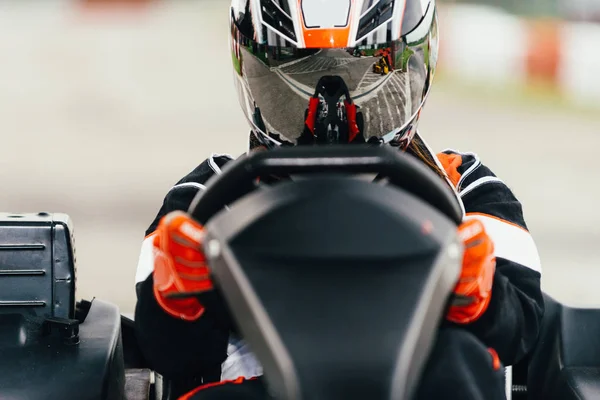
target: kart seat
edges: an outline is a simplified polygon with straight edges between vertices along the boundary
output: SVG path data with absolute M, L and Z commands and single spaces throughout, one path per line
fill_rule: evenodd
M 531 355 L 528 372 L 528 385 L 529 398 L 533 400 L 544 399 L 583 400 L 600 398 L 600 347 L 597 342 L 600 335 L 600 310 L 577 308 L 562 305 L 547 295 L 544 295 L 546 309 L 536 349 Z
M 600 391 L 600 368 L 588 368 L 582 367 L 580 368 L 566 368 L 563 373 L 564 377 L 564 383 L 561 387 L 561 391 L 556 394 L 557 398 L 572 399 L 593 399 L 598 398 Z

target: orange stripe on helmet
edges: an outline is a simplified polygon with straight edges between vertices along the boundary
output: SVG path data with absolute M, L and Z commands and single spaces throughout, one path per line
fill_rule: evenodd
M 313 29 L 303 29 L 303 34 L 306 48 L 333 48 L 346 47 L 348 43 L 350 27 L 347 28 L 331 28 L 323 29 L 319 28 Z
M 344 27 L 334 28 L 306 28 L 302 8 L 301 0 L 297 0 L 297 4 L 301 20 L 301 27 L 306 48 L 338 48 L 347 47 L 349 43 L 350 33 L 352 24 L 353 12 L 355 5 L 355 0 L 351 0 L 348 24 Z

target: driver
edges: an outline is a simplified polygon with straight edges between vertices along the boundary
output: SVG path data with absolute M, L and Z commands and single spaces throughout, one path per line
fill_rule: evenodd
M 453 188 L 466 213 L 458 232 L 465 245 L 463 268 L 453 299 L 415 396 L 419 399 L 505 399 L 503 368 L 522 359 L 536 342 L 543 310 L 540 258 L 524 219 L 521 205 L 509 188 L 474 154 L 448 150 L 436 155 L 431 151 L 416 128 L 435 70 L 438 48 L 438 28 L 434 0 L 379 1 L 257 0 L 234 0 L 230 10 L 231 28 L 230 48 L 241 107 L 251 126 L 249 151 L 267 150 L 284 145 L 318 145 L 332 143 L 369 143 L 396 147 L 422 161 Z M 213 154 L 170 189 L 143 242 L 136 278 L 137 300 L 135 319 L 140 346 L 149 363 L 157 371 L 174 382 L 172 390 L 183 399 L 248 398 L 268 398 L 260 364 L 237 333 L 213 286 L 201 247 L 204 229 L 187 215 L 188 206 L 210 177 L 219 174 L 232 157 Z M 388 74 L 375 73 L 373 66 L 385 52 L 392 65 Z M 359 46 L 366 57 L 352 57 L 345 49 Z

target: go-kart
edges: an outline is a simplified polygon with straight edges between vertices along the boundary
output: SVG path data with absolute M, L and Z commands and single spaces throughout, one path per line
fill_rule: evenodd
M 461 251 L 455 228 L 463 216 L 455 196 L 442 180 L 410 156 L 386 147 L 342 146 L 301 146 L 256 153 L 230 163 L 193 203 L 190 212 L 207 227 L 205 249 L 218 288 L 240 330 L 263 365 L 266 382 L 275 399 L 348 398 L 411 399 L 460 269 Z M 75 302 L 75 262 L 72 224 L 64 214 L 0 214 L 0 399 L 130 399 L 175 399 L 169 381 L 151 371 L 138 347 L 132 321 L 120 315 L 117 307 L 100 300 Z M 508 397 L 534 399 L 600 399 L 600 310 L 569 308 L 546 297 L 546 312 L 537 348 L 508 375 Z M 255 178 L 272 175 L 293 177 L 266 186 Z M 382 178 L 372 182 L 354 178 L 353 174 L 377 174 Z M 423 222 L 428 221 L 435 229 L 423 231 Z
M 383 55 L 373 66 L 373 73 L 384 75 L 387 75 L 390 71 L 390 56 L 388 55 Z
M 322 76 L 316 85 L 314 94 L 309 100 L 309 105 L 304 114 L 305 122 L 305 128 L 298 143 L 313 142 L 319 144 L 348 143 L 365 143 L 364 118 L 362 113 L 352 99 L 345 81 L 339 76 L 334 75 L 330 76 Z
M 357 47 L 353 48 L 349 48 L 347 51 L 348 53 L 354 57 L 360 58 L 366 56 L 366 52 Z

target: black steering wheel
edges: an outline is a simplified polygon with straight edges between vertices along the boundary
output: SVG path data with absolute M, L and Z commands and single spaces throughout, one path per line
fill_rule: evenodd
M 226 166 L 221 175 L 216 175 L 207 182 L 206 190 L 199 192 L 190 205 L 189 214 L 203 225 L 220 210 L 254 190 L 258 187 L 257 178 L 271 175 L 284 176 L 295 174 L 315 174 L 327 172 L 350 173 L 376 173 L 387 178 L 389 183 L 414 195 L 443 213 L 458 226 L 461 222 L 463 215 L 459 201 L 447 183 L 421 162 L 409 155 L 388 146 L 366 146 L 332 145 L 328 146 L 308 146 L 284 147 L 258 152 L 242 157 Z

